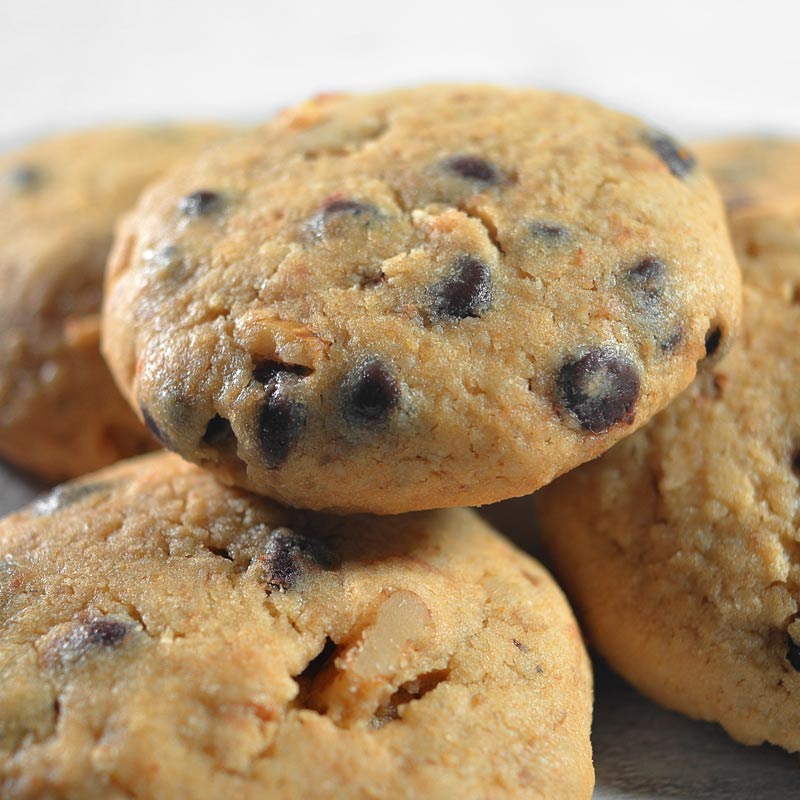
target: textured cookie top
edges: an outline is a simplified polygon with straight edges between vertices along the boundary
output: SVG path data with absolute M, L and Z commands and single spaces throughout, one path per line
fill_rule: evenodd
M 743 332 L 725 360 L 698 378 L 686 392 L 642 430 L 597 460 L 560 479 L 541 493 L 542 528 L 560 572 L 579 607 L 596 645 L 622 674 L 657 700 L 691 715 L 721 722 L 734 737 L 749 744 L 767 740 L 791 750 L 800 750 L 800 496 L 800 291 L 800 206 L 777 202 L 768 210 L 731 218 L 734 241 L 759 243 L 740 252 L 745 281 Z
M 191 154 L 222 135 L 224 128 L 210 125 L 159 126 L 101 129 L 50 138 L 11 153 L 0 154 L 0 281 L 4 287 L 0 301 L 0 454 L 52 480 L 91 470 L 153 445 L 149 437 L 119 395 L 99 355 L 99 315 L 102 293 L 102 276 L 117 217 L 132 207 L 142 187 L 182 156 Z M 94 404 L 91 419 L 86 414 L 88 405 Z
M 362 97 L 325 96 L 285 113 L 275 121 L 205 155 L 149 191 L 122 229 L 110 265 L 103 345 L 119 383 L 165 445 L 238 484 L 303 507 L 384 512 L 487 502 L 531 491 L 630 433 L 689 383 L 708 348 L 722 352 L 737 325 L 740 285 L 717 194 L 688 151 L 636 120 L 573 97 L 528 90 L 441 86 Z
M 588 660 L 572 615 L 556 585 L 538 564 L 509 545 L 469 510 L 449 510 L 394 517 L 328 517 L 290 510 L 221 486 L 208 474 L 168 453 L 130 461 L 61 488 L 0 525 L 0 792 L 7 798 L 34 797 L 438 798 L 468 797 L 589 798 L 593 781 L 590 750 L 591 682 Z
M 800 141 L 773 137 L 755 137 L 703 142 L 696 145 L 696 152 L 702 163 L 710 172 L 717 183 L 730 213 L 765 203 L 771 203 L 782 198 L 800 195 Z

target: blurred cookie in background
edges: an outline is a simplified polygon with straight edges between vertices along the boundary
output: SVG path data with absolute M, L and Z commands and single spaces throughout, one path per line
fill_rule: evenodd
M 729 211 L 734 212 L 766 202 L 771 202 L 781 197 L 800 194 L 800 141 L 777 137 L 736 138 L 699 142 L 692 147 L 703 165 L 713 176 L 719 187 Z
M 134 204 L 142 187 L 183 156 L 192 154 L 226 134 L 227 128 L 216 124 L 180 124 L 97 129 L 49 138 L 14 152 L 0 154 L 0 280 L 4 289 L 0 301 L 0 457 L 47 481 L 56 481 L 83 473 L 157 445 L 119 395 L 99 352 L 99 315 L 104 267 L 117 218 Z
M 697 378 L 689 389 L 645 427 L 598 459 L 559 479 L 537 495 L 542 537 L 592 643 L 619 673 L 652 699 L 690 716 L 720 723 L 736 740 L 753 745 L 766 740 L 792 751 L 800 750 L 800 350 L 797 337 L 800 330 L 800 193 L 780 192 L 751 208 L 732 212 L 730 222 L 742 264 L 745 286 L 742 334 L 725 359 Z

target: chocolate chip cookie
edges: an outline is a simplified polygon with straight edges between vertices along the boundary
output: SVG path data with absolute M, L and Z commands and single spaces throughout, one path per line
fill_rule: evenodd
M 698 362 L 725 351 L 738 323 L 740 284 L 717 192 L 688 151 L 664 134 L 582 99 L 545 92 L 469 86 L 438 86 L 367 96 L 325 96 L 301 105 L 256 131 L 210 151 L 152 188 L 122 227 L 111 259 L 104 318 L 104 348 L 119 384 L 162 444 L 230 482 L 304 508 L 385 513 L 489 502 L 529 492 L 634 431 L 692 380 Z
M 754 137 L 704 142 L 697 144 L 695 150 L 702 163 L 710 172 L 719 186 L 729 212 L 733 213 L 765 202 L 770 203 L 780 198 L 800 194 L 800 141 L 777 137 Z
M 89 471 L 129 455 L 155 445 L 117 390 L 99 353 L 99 316 L 102 276 L 116 218 L 133 205 L 141 188 L 182 155 L 191 154 L 223 134 L 220 126 L 185 125 L 95 130 L 47 139 L 12 153 L 0 154 L 0 278 L 4 288 L 0 304 L 0 456 L 52 482 Z
M 759 243 L 740 252 L 745 284 L 743 333 L 725 360 L 697 378 L 689 389 L 648 425 L 597 460 L 560 479 L 539 494 L 540 524 L 549 550 L 597 648 L 623 676 L 656 701 L 692 716 L 721 723 L 734 738 L 752 745 L 766 740 L 790 750 L 800 750 L 800 349 L 797 345 L 800 313 L 800 204 L 776 201 L 756 214 L 730 216 L 735 241 Z
M 580 634 L 562 594 L 543 568 L 499 537 L 470 510 L 446 510 L 391 517 L 335 517 L 290 510 L 217 483 L 211 475 L 165 452 L 134 459 L 62 487 L 0 525 L 0 793 L 5 798 L 77 797 L 86 798 L 375 798 L 590 798 L 593 781 L 590 747 L 591 674 Z

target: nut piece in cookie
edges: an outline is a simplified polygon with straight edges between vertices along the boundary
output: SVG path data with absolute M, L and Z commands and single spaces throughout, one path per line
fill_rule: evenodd
M 118 391 L 99 352 L 103 272 L 118 219 L 132 208 L 144 187 L 183 157 L 193 155 L 228 132 L 223 126 L 182 124 L 89 130 L 45 139 L 18 150 L 0 155 L 0 281 L 5 288 L 0 303 L 0 457 L 49 482 L 63 481 L 157 446 Z M 149 254 L 148 269 L 158 265 L 165 276 L 169 270 L 163 241 Z

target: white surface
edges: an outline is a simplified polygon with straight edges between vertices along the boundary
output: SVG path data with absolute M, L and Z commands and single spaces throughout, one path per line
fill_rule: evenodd
M 437 3 L 427 0 L 383 4 L 376 0 L 330 0 L 325 3 L 247 1 L 204 3 L 199 0 L 0 0 L 0 143 L 18 141 L 37 133 L 107 121 L 184 117 L 260 118 L 274 108 L 318 91 L 373 88 L 435 80 L 474 80 L 522 83 L 568 89 L 633 112 L 687 137 L 746 131 L 800 132 L 800 5 L 796 2 L 665 2 L 551 0 L 547 2 Z M 599 800 L 671 798 L 713 800 L 762 800 L 800 796 L 797 760 L 773 748 L 745 748 L 732 743 L 717 727 L 690 721 L 649 704 L 601 667 L 598 671 L 594 741 Z M 35 493 L 24 481 L 0 469 L 0 512 L 17 507 Z
M 800 5 L 795 1 L 679 0 L 657 3 L 628 0 L 585 2 L 570 0 L 477 3 L 410 0 L 389 4 L 374 0 L 330 0 L 323 2 L 232 0 L 211 3 L 192 0 L 0 0 L 0 142 L 29 134 L 106 120 L 205 115 L 257 117 L 277 106 L 321 90 L 362 89 L 433 80 L 505 81 L 566 88 L 635 112 L 687 136 L 738 129 L 800 131 L 800 46 Z

